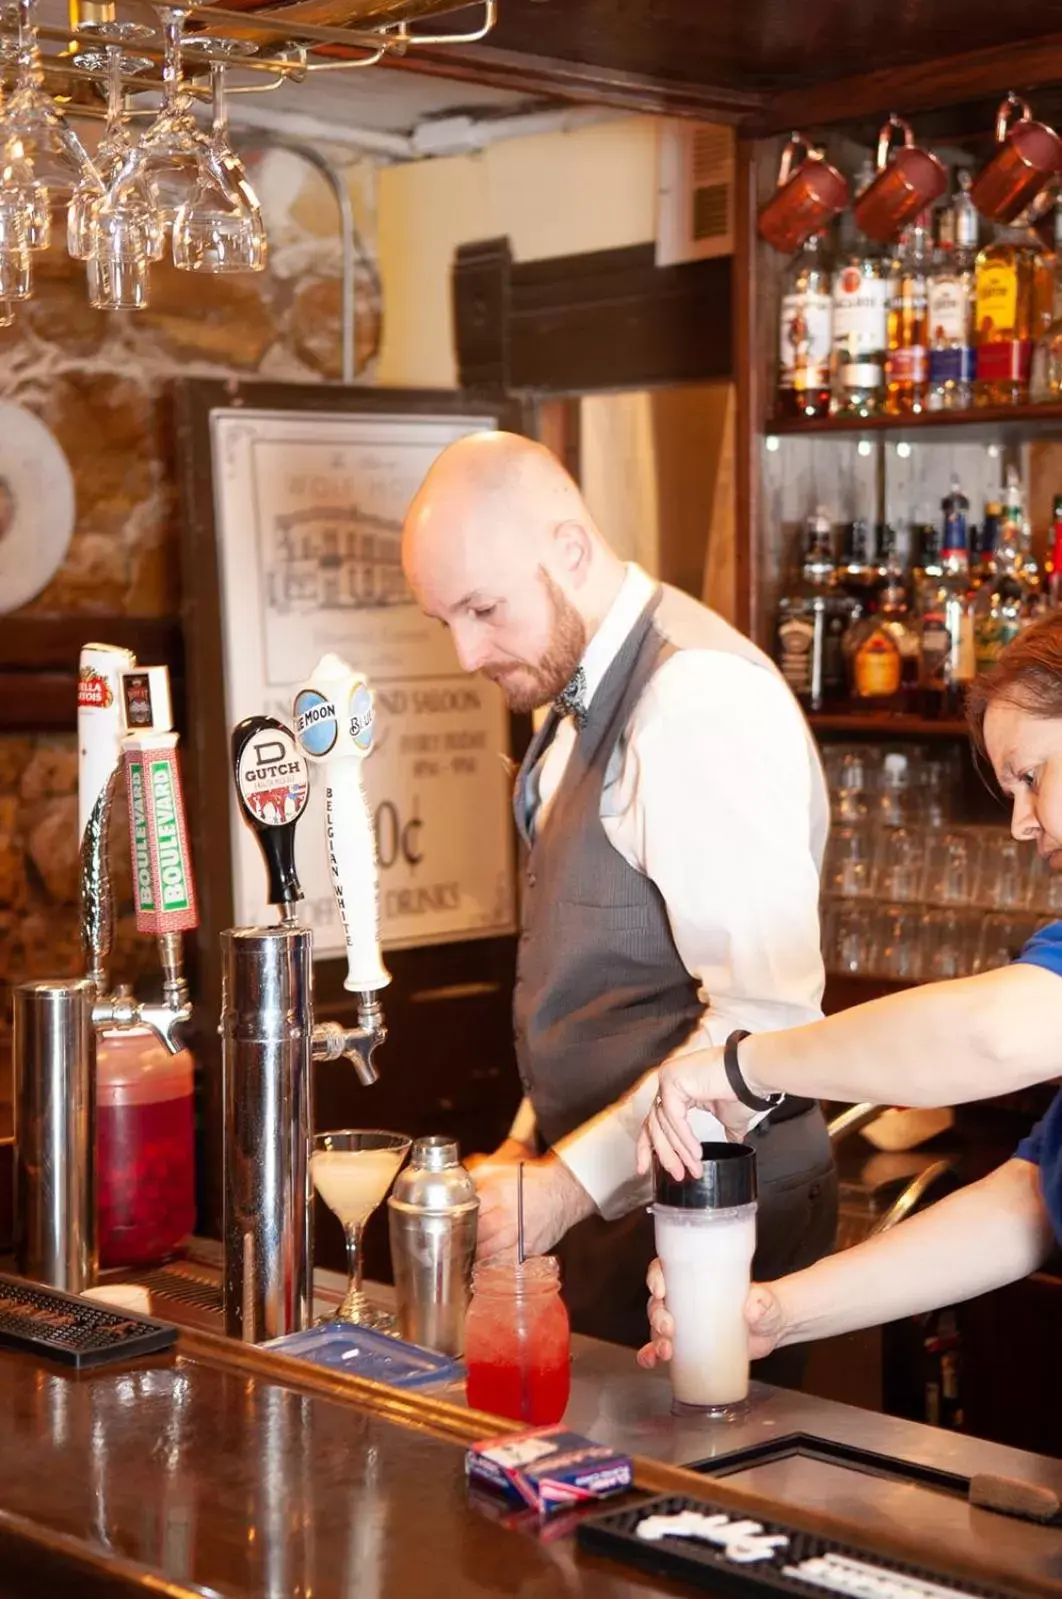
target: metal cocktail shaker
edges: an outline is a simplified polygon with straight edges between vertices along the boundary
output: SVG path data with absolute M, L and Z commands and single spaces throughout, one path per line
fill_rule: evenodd
M 457 1142 L 435 1135 L 414 1141 L 409 1162 L 399 1175 L 388 1200 L 390 1240 L 400 1335 L 406 1340 L 455 1357 L 463 1352 L 465 1317 L 470 1294 L 479 1202 L 471 1176 L 460 1162 Z

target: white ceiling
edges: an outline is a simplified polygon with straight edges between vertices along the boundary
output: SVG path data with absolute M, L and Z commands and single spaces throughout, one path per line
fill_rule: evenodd
M 246 100 L 265 110 L 306 114 L 338 126 L 351 125 L 383 132 L 410 133 L 423 119 L 468 112 L 478 117 L 514 114 L 546 103 L 496 88 L 390 68 L 372 67 L 348 72 L 321 72 L 301 84 L 289 83 L 266 95 L 247 95 Z M 231 113 L 238 114 L 234 103 Z

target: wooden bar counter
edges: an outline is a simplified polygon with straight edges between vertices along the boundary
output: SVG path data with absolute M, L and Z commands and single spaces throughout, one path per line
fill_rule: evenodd
M 299 1391 L 216 1359 L 193 1334 L 189 1352 L 77 1377 L 18 1354 L 0 1353 L 0 1593 L 23 1595 L 140 1593 L 305 1596 L 479 1595 L 505 1591 L 545 1595 L 567 1589 L 591 1599 L 616 1599 L 632 1590 L 620 1572 L 579 1559 L 570 1538 L 554 1545 L 515 1535 L 469 1505 L 461 1440 L 445 1435 L 426 1408 L 400 1403 L 392 1416 L 354 1398 Z M 648 1594 L 670 1591 L 648 1583 Z
M 459 1390 L 416 1396 L 313 1367 L 186 1326 L 175 1352 L 79 1376 L 28 1356 L 0 1351 L 0 1594 L 18 1596 L 159 1594 L 371 1599 L 508 1594 L 618 1599 L 690 1592 L 582 1553 L 568 1524 L 505 1526 L 495 1502 L 470 1495 L 464 1472 L 465 1445 L 513 1426 L 466 1410 Z M 748 1413 L 737 1425 L 670 1416 L 666 1375 L 641 1373 L 628 1350 L 576 1338 L 569 1424 L 634 1454 L 638 1486 L 647 1492 L 705 1493 L 739 1512 L 842 1536 L 882 1553 L 919 1559 L 968 1582 L 995 1582 L 1015 1594 L 1062 1594 L 1062 1530 L 1015 1521 L 918 1485 L 852 1471 L 838 1477 L 799 1457 L 710 1482 L 682 1466 L 790 1434 L 815 1435 L 955 1472 L 994 1471 L 1062 1490 L 1062 1463 L 756 1384 Z

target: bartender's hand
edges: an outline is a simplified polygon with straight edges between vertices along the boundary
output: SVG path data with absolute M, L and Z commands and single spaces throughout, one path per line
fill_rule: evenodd
M 735 1139 L 741 1140 L 757 1114 L 736 1101 L 725 1074 L 723 1048 L 716 1047 L 694 1051 L 660 1067 L 658 1074 L 658 1091 L 639 1136 L 636 1155 L 637 1171 L 643 1175 L 649 1172 L 654 1151 L 663 1168 L 679 1181 L 689 1174 L 701 1176 L 700 1143 L 689 1124 L 689 1112 L 693 1107 L 709 1110 Z
M 484 1165 L 503 1164 L 534 1159 L 534 1151 L 531 1146 L 511 1137 L 506 1137 L 500 1145 L 491 1153 L 475 1153 L 464 1158 L 464 1165 L 471 1174 Z
M 553 1153 L 524 1162 L 524 1246 L 526 1255 L 547 1253 L 574 1224 L 595 1211 L 594 1201 L 563 1162 Z M 474 1168 L 473 1175 L 480 1201 L 477 1237 L 477 1260 L 515 1254 L 517 1245 L 517 1163 L 513 1159 L 503 1162 L 486 1161 Z
M 752 1284 L 746 1301 L 745 1314 L 749 1329 L 749 1358 L 754 1361 L 765 1357 L 782 1341 L 785 1328 L 781 1302 L 769 1285 Z M 653 1259 L 646 1279 L 650 1290 L 648 1313 L 652 1339 L 637 1352 L 638 1364 L 649 1370 L 658 1362 L 672 1359 L 673 1321 L 666 1307 L 664 1273 L 659 1259 Z

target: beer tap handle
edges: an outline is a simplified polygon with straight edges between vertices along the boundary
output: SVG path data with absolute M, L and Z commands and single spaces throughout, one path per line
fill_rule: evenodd
M 333 885 L 345 933 L 349 969 L 343 986 L 359 994 L 359 1017 L 364 1013 L 365 1026 L 379 1026 L 380 1012 L 374 993 L 391 981 L 380 955 L 377 867 L 374 831 L 362 780 L 362 763 L 372 749 L 374 726 L 373 699 L 364 679 L 333 654 L 322 657 L 308 683 L 297 692 L 293 708 L 296 735 L 306 758 L 322 766 L 325 783 L 326 833 Z
M 296 905 L 304 896 L 296 871 L 294 845 L 296 825 L 309 799 L 308 771 L 292 732 L 274 717 L 260 715 L 243 719 L 232 732 L 231 745 L 234 779 L 241 813 L 262 850 L 268 873 L 268 902 L 279 909 L 284 925 L 297 924 Z
M 187 985 L 184 977 L 182 934 L 197 927 L 199 918 L 177 750 L 178 735 L 172 730 L 168 676 L 164 666 L 124 673 L 122 683 L 128 732 L 123 740 L 137 930 L 157 939 L 163 972 L 163 1006 L 140 1006 L 141 1019 L 153 1027 L 171 1051 L 180 1048 L 176 1033 L 189 1014 Z
M 79 819 L 81 930 L 88 974 L 98 995 L 105 993 L 108 985 L 106 966 L 113 939 L 113 902 L 107 854 L 111 810 L 121 757 L 121 741 L 124 730 L 120 674 L 136 665 L 135 655 L 127 649 L 96 643 L 84 645 L 80 653 L 78 687 L 78 803 Z

